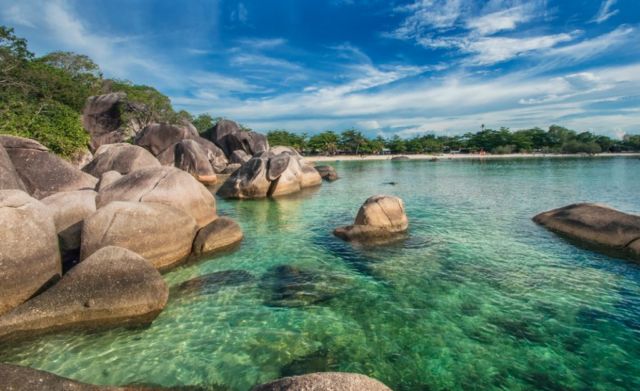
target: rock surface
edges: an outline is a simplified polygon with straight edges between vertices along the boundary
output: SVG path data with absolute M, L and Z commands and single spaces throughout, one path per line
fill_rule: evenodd
M 45 205 L 19 190 L 0 190 L 0 232 L 1 236 L 0 245 L 0 315 L 17 306 L 59 278 L 61 271 L 61 263 L 55 226 L 53 218 Z
M 334 230 L 334 234 L 342 239 L 349 240 L 365 241 L 388 237 L 403 233 L 408 229 L 408 219 L 406 215 L 403 201 L 398 197 L 382 195 L 376 195 L 367 199 L 360 209 L 353 225 L 338 228 Z
M 60 249 L 63 253 L 80 249 L 80 239 L 84 220 L 96 211 L 95 199 L 98 194 L 92 190 L 77 190 L 79 191 L 62 192 L 52 195 L 41 200 L 42 203 L 47 206 L 50 213 L 52 213 L 58 236 L 60 240 Z
M 100 208 L 113 201 L 152 202 L 162 203 L 175 207 L 184 211 L 196 220 L 198 227 L 203 227 L 212 221 L 217 217 L 215 200 L 213 196 L 206 188 L 190 175 L 185 172 L 173 167 L 156 167 L 138 170 L 126 175 L 99 191 L 95 204 Z
M 127 202 L 115 201 L 101 208 L 85 220 L 82 232 L 82 243 L 80 259 L 85 260 L 101 248 L 109 246 L 116 246 L 130 250 L 140 255 L 153 265 L 157 269 L 163 271 L 175 266 L 185 260 L 190 253 L 194 237 L 196 233 L 196 224 L 193 218 L 181 210 L 165 204 L 141 202 Z
M 222 119 L 217 122 L 215 126 L 205 132 L 204 136 L 214 143 L 222 149 L 227 157 L 230 158 L 233 152 L 240 149 L 250 156 L 253 156 L 261 152 L 267 151 L 269 147 L 266 136 L 255 132 L 242 130 L 238 124 L 230 120 Z
M 227 217 L 221 217 L 199 230 L 193 242 L 193 256 L 198 257 L 211 254 L 239 243 L 243 237 L 243 233 L 239 225 L 233 220 Z
M 13 189 L 19 190 L 26 191 L 26 188 L 19 176 L 9 156 L 4 147 L 0 144 L 0 190 L 4 190 Z
M 339 177 L 334 167 L 327 165 L 320 165 L 322 166 L 317 166 L 313 167 L 318 171 L 322 179 L 329 181 L 334 181 L 338 179 L 339 179 Z
M 391 161 L 401 161 L 410 160 L 409 156 L 401 155 L 400 156 L 396 156 L 392 157 Z
M 143 148 L 133 145 L 125 143 L 119 143 L 115 144 L 110 144 L 102 145 L 96 152 L 93 160 L 83 168 L 83 171 L 99 178 L 106 172 L 111 171 L 116 171 L 123 175 L 143 168 L 154 167 L 159 167 L 160 163 L 152 154 Z
M 95 188 L 97 182 L 96 178 L 81 171 L 68 162 L 48 151 L 48 149 L 36 141 L 19 137 L 2 135 L 0 141 L 10 157 L 14 167 L 29 194 L 38 199 L 42 198 L 61 191 L 66 191 Z
M 123 175 L 116 171 L 108 171 L 104 173 L 103 173 L 101 177 L 97 186 L 97 190 L 100 191 L 118 180 L 122 177 L 122 176 Z
M 538 214 L 534 217 L 533 221 L 551 230 L 587 244 L 606 247 L 627 252 L 636 260 L 640 260 L 640 216 L 624 213 L 606 206 L 587 203 L 580 203 L 567 206 Z
M 175 145 L 174 156 L 174 163 L 176 167 L 191 174 L 200 182 L 207 185 L 216 183 L 217 178 L 210 161 L 207 153 L 196 140 L 187 139 L 179 142 Z
M 17 339 L 59 330 L 147 324 L 153 321 L 164 307 L 168 298 L 168 289 L 160 274 L 144 258 L 126 249 L 115 247 L 104 247 L 72 269 L 54 286 L 0 318 L 0 340 Z
M 321 372 L 297 376 L 281 378 L 272 382 L 253 387 L 252 391 L 391 391 L 387 386 L 376 380 L 360 374 L 336 372 Z
M 243 165 L 230 176 L 218 190 L 217 194 L 225 198 L 234 198 L 243 199 L 262 198 L 267 197 L 271 183 L 267 177 L 267 171 L 268 159 L 258 157 L 254 157 Z
M 197 131 L 187 125 L 180 126 L 163 123 L 154 123 L 148 125 L 137 134 L 135 138 L 135 144 L 146 149 L 156 156 L 182 140 L 198 137 Z

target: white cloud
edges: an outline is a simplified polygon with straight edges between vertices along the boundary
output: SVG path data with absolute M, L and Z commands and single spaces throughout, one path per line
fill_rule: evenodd
M 418 0 L 411 4 L 406 6 L 396 8 L 396 12 L 406 12 L 410 14 L 402 23 L 391 35 L 396 38 L 403 39 L 409 39 L 416 38 L 422 35 L 423 31 L 429 29 L 447 29 L 453 27 L 458 20 L 462 12 L 462 0 Z
M 529 21 L 535 17 L 536 15 L 531 6 L 518 6 L 507 9 L 489 13 L 484 15 L 468 19 L 466 24 L 467 28 L 475 32 L 480 35 L 490 35 L 502 31 L 514 30 L 517 25 Z
M 611 11 L 611 8 L 616 4 L 617 0 L 603 0 L 600 7 L 598 12 L 595 16 L 592 21 L 599 24 L 607 20 L 618 13 L 620 11 L 616 9 Z
M 230 20 L 234 22 L 238 22 L 244 24 L 248 23 L 248 10 L 245 5 L 241 2 L 239 3 L 238 3 L 237 7 L 232 10 L 230 16 Z
M 467 61 L 472 65 L 490 65 L 509 60 L 522 55 L 551 48 L 560 43 L 570 41 L 576 36 L 575 32 L 571 34 L 559 34 L 529 37 L 523 38 L 497 37 L 485 37 L 464 42 L 460 45 L 460 49 L 474 55 Z

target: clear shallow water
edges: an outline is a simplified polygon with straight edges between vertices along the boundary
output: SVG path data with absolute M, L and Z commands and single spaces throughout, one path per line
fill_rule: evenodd
M 360 372 L 378 378 L 396 390 L 511 389 L 640 390 L 640 265 L 581 249 L 535 225 L 529 218 L 541 211 L 580 201 L 602 202 L 629 212 L 640 213 L 640 160 L 629 158 L 469 161 L 336 162 L 342 179 L 303 196 L 269 201 L 219 202 L 219 211 L 240 221 L 246 236 L 239 250 L 178 269 L 164 276 L 172 288 L 168 307 L 149 328 L 134 330 L 117 329 L 99 333 L 72 333 L 52 335 L 33 342 L 0 347 L 0 360 L 39 368 L 79 380 L 100 384 L 202 385 L 214 389 L 246 390 L 255 384 L 286 375 L 325 370 Z M 351 222 L 363 200 L 377 192 L 403 197 L 411 223 L 408 239 L 385 248 L 358 248 L 332 237 L 331 229 Z M 213 276 L 205 286 L 179 289 L 181 283 L 199 276 L 228 270 L 226 283 Z

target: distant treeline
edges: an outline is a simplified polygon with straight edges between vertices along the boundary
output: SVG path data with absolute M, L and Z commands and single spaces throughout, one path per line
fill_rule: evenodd
M 378 137 L 369 139 L 356 129 L 345 130 L 339 134 L 333 131 L 326 131 L 315 135 L 297 134 L 283 130 L 274 130 L 267 133 L 270 144 L 291 146 L 302 152 L 310 154 L 379 154 L 384 152 L 397 153 L 446 153 L 451 152 L 470 153 L 485 152 L 497 154 L 541 152 L 546 153 L 587 153 L 640 151 L 640 135 L 625 135 L 622 141 L 589 132 L 578 132 L 553 124 L 547 131 L 537 128 L 512 131 L 505 127 L 499 130 L 485 129 L 476 133 L 468 133 L 457 136 L 449 136 L 429 134 L 421 135 L 406 139 L 396 136 L 389 138 Z

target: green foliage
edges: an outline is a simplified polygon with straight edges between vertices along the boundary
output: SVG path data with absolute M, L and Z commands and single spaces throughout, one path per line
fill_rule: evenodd
M 337 152 L 338 148 L 339 140 L 339 136 L 335 132 L 331 131 L 325 131 L 311 137 L 307 144 L 308 148 L 313 152 L 317 152 L 319 153 L 333 155 Z
M 211 115 L 204 113 L 206 114 L 201 114 L 196 117 L 191 121 L 197 129 L 199 133 L 202 133 L 213 127 L 220 118 L 214 119 Z
M 272 130 L 267 133 L 267 137 L 268 141 L 271 146 L 275 146 L 279 145 L 284 146 L 289 146 L 294 148 L 299 151 L 303 151 L 306 145 L 306 135 L 304 134 L 300 135 L 290 132 L 283 130 Z
M 169 98 L 152 87 L 144 85 L 138 85 L 126 80 L 112 80 L 108 85 L 109 92 L 123 92 L 127 94 L 127 101 L 132 103 L 136 106 L 136 110 L 130 110 L 122 113 L 122 118 L 123 122 L 135 122 L 141 127 L 153 122 L 176 122 L 180 119 L 174 111 Z

